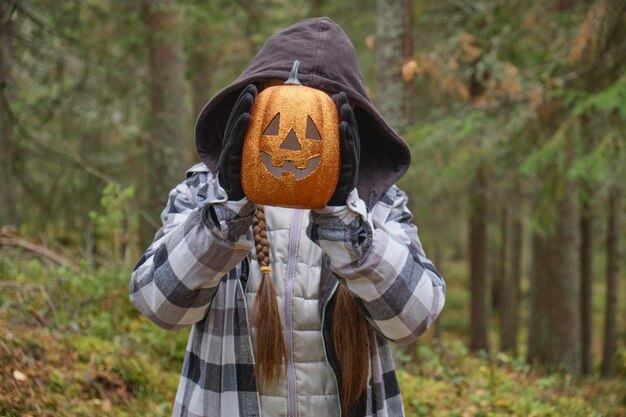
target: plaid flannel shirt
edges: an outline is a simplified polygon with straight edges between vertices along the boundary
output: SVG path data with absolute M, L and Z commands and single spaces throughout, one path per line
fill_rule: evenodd
M 253 247 L 251 222 L 255 206 L 244 199 L 238 202 L 229 201 L 213 175 L 202 163 L 188 171 L 187 179 L 172 191 L 162 215 L 163 226 L 132 272 L 130 287 L 131 302 L 159 327 L 170 329 L 192 326 L 173 412 L 173 416 L 259 416 L 260 412 L 247 310 L 242 282 L 247 279 L 248 256 Z M 417 339 L 435 319 L 443 307 L 445 298 L 445 283 L 433 265 L 425 256 L 403 192 L 393 185 L 369 211 L 355 191 L 348 198 L 347 205 L 311 211 L 308 236 L 323 249 L 324 257 L 319 299 L 324 336 L 332 339 L 331 325 L 334 308 L 334 295 L 338 284 L 347 286 L 373 330 L 370 345 L 370 382 L 364 397 L 350 415 L 402 417 L 404 413 L 388 340 L 407 344 Z M 340 375 L 331 343 L 327 343 L 327 358 L 340 380 Z

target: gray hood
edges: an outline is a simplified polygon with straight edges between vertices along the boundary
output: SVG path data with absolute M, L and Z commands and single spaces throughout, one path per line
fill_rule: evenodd
M 198 118 L 195 131 L 196 147 L 200 159 L 214 172 L 217 168 L 226 121 L 237 97 L 246 85 L 272 79 L 287 80 L 294 60 L 300 60 L 298 78 L 303 85 L 327 91 L 332 94 L 345 91 L 355 107 L 361 142 L 361 155 L 358 187 L 359 195 L 370 208 L 391 185 L 405 173 L 410 163 L 410 150 L 400 137 L 386 122 L 374 107 L 367 93 L 353 45 L 340 26 L 330 19 L 323 17 L 304 20 L 272 35 L 254 58 L 233 83 L 219 92 L 205 105 Z

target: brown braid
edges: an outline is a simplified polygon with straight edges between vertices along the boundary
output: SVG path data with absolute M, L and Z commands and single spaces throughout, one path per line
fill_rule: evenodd
M 337 355 L 341 374 L 341 393 L 342 415 L 349 415 L 348 411 L 357 401 L 367 387 L 370 364 L 369 363 L 369 342 L 370 330 L 362 313 L 357 306 L 352 296 L 343 284 L 339 284 L 335 308 L 333 315 L 332 331 L 334 348 Z
M 253 232 L 258 262 L 261 267 L 262 276 L 261 281 L 255 300 L 253 314 L 253 321 L 257 332 L 256 337 L 255 357 L 257 378 L 264 384 L 272 384 L 278 382 L 282 374 L 282 367 L 286 362 L 287 355 L 275 288 L 271 278 L 270 257 L 270 245 L 267 236 L 267 230 L 263 206 L 258 206 L 253 219 Z

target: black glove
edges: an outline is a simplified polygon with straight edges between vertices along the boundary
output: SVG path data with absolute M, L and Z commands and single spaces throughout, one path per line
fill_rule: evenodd
M 237 99 L 229 116 L 226 126 L 222 144 L 222 150 L 218 164 L 218 176 L 221 187 L 226 191 L 229 200 L 236 201 L 240 200 L 245 196 L 241 184 L 241 165 L 243 141 L 249 125 L 250 119 L 250 113 L 255 98 L 257 94 L 257 88 L 252 84 L 248 84 Z
M 337 206 L 346 205 L 346 201 L 349 194 L 357 186 L 360 156 L 360 142 L 356 117 L 345 92 L 341 92 L 331 97 L 335 103 L 339 113 L 339 136 L 341 156 L 341 164 L 338 182 L 335 192 L 328 203 L 329 206 Z

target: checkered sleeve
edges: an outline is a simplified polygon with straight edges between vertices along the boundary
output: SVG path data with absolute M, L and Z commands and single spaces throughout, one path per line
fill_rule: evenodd
M 136 265 L 131 275 L 130 290 L 130 301 L 155 324 L 167 329 L 174 329 L 190 325 L 202 319 L 207 311 L 221 278 L 243 260 L 253 246 L 250 226 L 255 206 L 244 199 L 237 202 L 227 201 L 225 193 L 211 173 L 205 170 L 200 172 L 190 172 L 187 179 L 170 192 L 168 202 L 161 216 L 163 225 L 156 234 L 155 239 Z
M 311 212 L 311 222 L 307 231 L 311 239 L 319 245 L 330 261 L 330 268 L 354 297 L 369 323 L 386 338 L 401 343 L 409 343 L 417 339 L 430 325 L 442 310 L 445 299 L 445 283 L 431 261 L 427 259 L 419 239 L 416 226 L 411 223 L 412 215 L 407 206 L 407 195 L 394 185 L 369 212 L 355 190 L 349 197 L 346 206 L 330 207 Z

